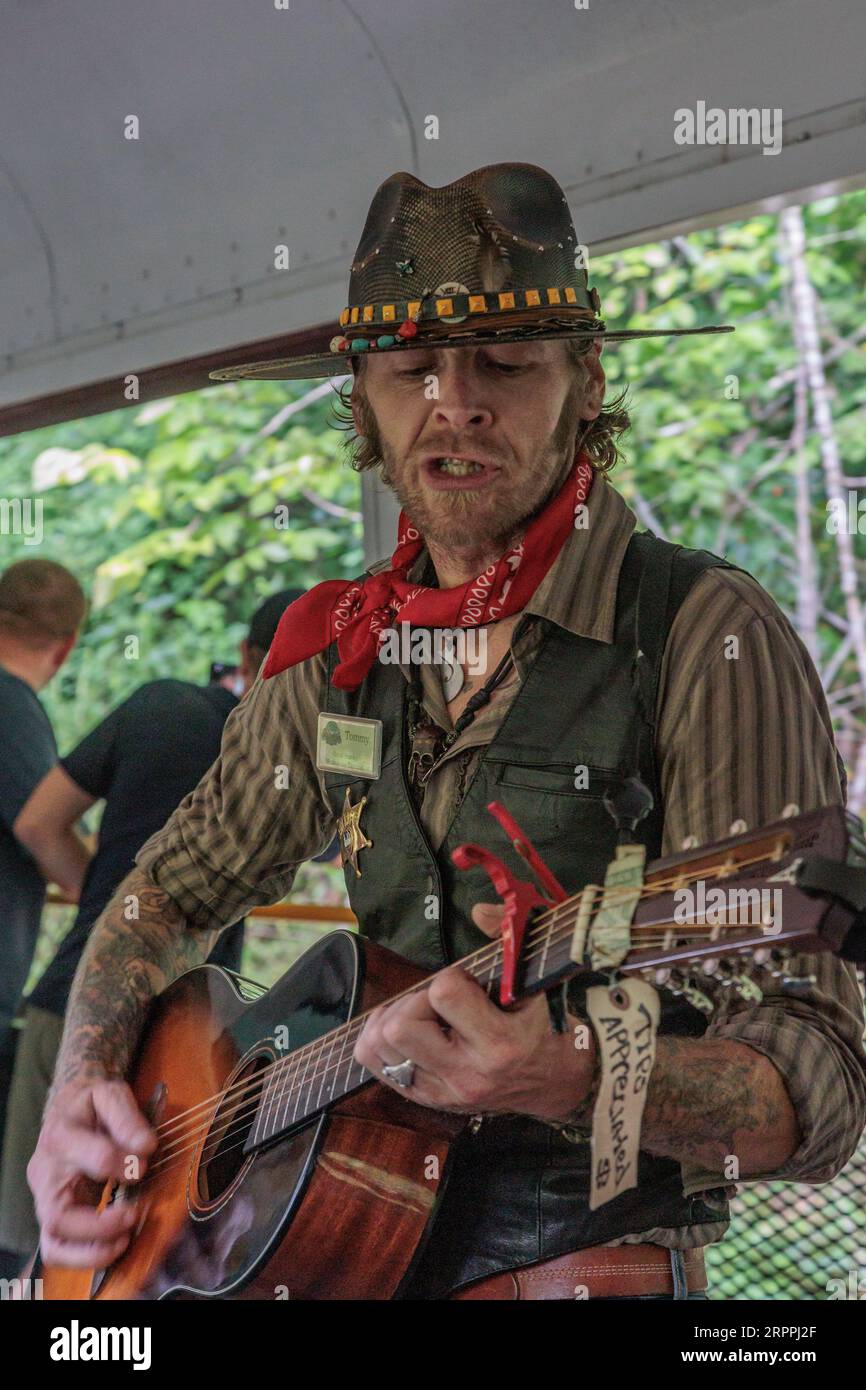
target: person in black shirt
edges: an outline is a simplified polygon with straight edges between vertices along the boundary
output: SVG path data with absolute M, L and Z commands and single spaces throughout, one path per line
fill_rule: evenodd
M 219 754 L 222 731 L 226 718 L 255 679 L 284 609 L 304 592 L 293 588 L 272 596 L 255 612 L 247 638 L 242 642 L 240 664 L 216 682 L 204 687 L 176 679 L 155 680 L 144 685 L 112 712 L 44 777 L 19 815 L 17 832 L 46 877 L 59 882 L 58 869 L 84 846 L 74 828 L 81 815 L 100 798 L 106 800 L 95 853 L 87 866 L 75 922 L 29 997 L 12 1083 L 0 1181 L 0 1246 L 26 1255 L 38 1244 L 38 1226 L 26 1177 L 26 1166 L 37 1141 L 43 1106 L 51 1081 L 71 984 L 91 929 L 130 868 L 141 845 L 163 825 L 180 801 L 191 792 Z M 211 963 L 239 970 L 244 925 L 241 921 L 223 932 L 209 958 Z
M 23 809 L 33 791 L 57 761 L 57 748 L 51 724 L 38 696 L 71 654 L 87 605 L 80 584 L 66 568 L 49 560 L 27 559 L 11 564 L 0 577 L 0 885 L 0 1137 L 17 1036 L 12 1024 L 35 950 L 46 886 L 43 874 L 19 834 Z M 58 867 L 59 880 L 76 896 L 86 859 L 80 849 Z

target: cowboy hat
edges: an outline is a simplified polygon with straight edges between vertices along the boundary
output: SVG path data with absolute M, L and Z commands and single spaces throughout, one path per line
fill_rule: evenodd
M 731 326 L 641 330 L 609 329 L 601 318 L 598 291 L 588 286 L 584 247 L 578 242 L 564 192 L 550 173 L 532 164 L 503 163 L 482 167 L 443 187 L 431 187 L 405 171 L 393 174 L 376 191 L 351 268 L 347 305 L 340 314 L 338 331 L 323 335 L 319 350 L 303 356 L 273 358 L 211 371 L 213 380 L 323 378 L 351 371 L 350 359 L 363 353 L 398 351 L 428 345 L 456 347 L 539 339 L 614 340 L 734 331 Z

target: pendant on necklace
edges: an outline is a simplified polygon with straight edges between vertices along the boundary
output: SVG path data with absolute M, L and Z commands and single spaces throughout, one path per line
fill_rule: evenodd
M 442 665 L 442 683 L 446 704 L 451 702 L 461 690 L 465 682 L 463 669 L 459 662 L 445 659 Z

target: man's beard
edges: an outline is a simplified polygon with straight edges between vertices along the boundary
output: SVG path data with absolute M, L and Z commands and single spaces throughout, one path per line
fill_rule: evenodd
M 542 510 L 561 487 L 574 462 L 576 446 L 591 422 L 578 416 L 583 396 L 582 386 L 575 381 L 569 391 L 547 448 L 534 465 L 531 477 L 503 480 L 492 510 L 479 509 L 479 501 L 497 487 L 497 481 L 482 490 L 466 489 L 442 490 L 433 499 L 415 475 L 408 479 L 400 468 L 394 466 L 396 456 L 383 441 L 372 411 L 362 392 L 360 403 L 365 437 L 369 448 L 380 460 L 378 470 L 382 481 L 393 490 L 402 509 L 424 538 L 440 545 L 447 545 L 462 537 L 470 538 L 473 543 L 503 550 L 524 531 L 533 518 Z M 453 445 L 454 453 L 471 453 L 471 446 Z

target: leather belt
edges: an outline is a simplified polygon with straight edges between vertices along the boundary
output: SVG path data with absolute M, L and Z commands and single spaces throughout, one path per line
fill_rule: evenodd
M 456 1300 L 476 1299 L 495 1300 L 548 1300 L 655 1294 L 674 1295 L 675 1289 L 672 1256 L 682 1255 L 687 1292 L 703 1291 L 707 1285 L 702 1248 L 673 1252 L 661 1246 L 646 1244 L 591 1247 L 543 1262 L 482 1279 L 448 1296 Z

